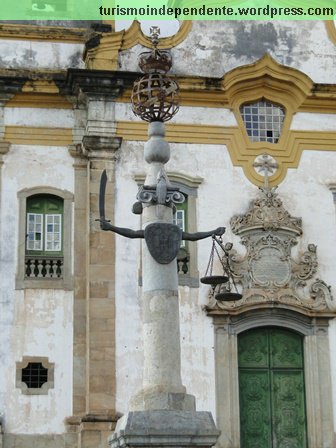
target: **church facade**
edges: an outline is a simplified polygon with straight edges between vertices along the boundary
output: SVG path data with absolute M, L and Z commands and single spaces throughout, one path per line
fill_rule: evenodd
M 187 233 L 225 226 L 222 245 L 226 249 L 213 259 L 212 274 L 218 275 L 223 266 L 231 273 L 229 287 L 212 287 L 200 281 L 209 266 L 212 240 L 183 241 L 177 257 L 181 334 L 182 378 L 188 392 L 196 397 L 197 409 L 211 412 L 220 432 L 217 448 L 333 448 L 336 443 L 336 282 L 335 278 L 336 216 L 336 27 L 334 22 L 189 21 L 180 23 L 174 34 L 160 39 L 159 48 L 170 50 L 174 64 L 168 75 L 178 83 L 180 110 L 166 125 L 166 137 L 172 154 L 166 170 L 171 184 L 185 194 L 186 201 L 177 207 L 174 222 Z M 143 281 L 140 242 L 100 230 L 99 195 L 101 171 L 106 170 L 108 180 L 105 199 L 106 217 L 116 226 L 141 229 L 141 217 L 131 212 L 139 187 L 144 184 L 147 166 L 143 151 L 149 125 L 133 115 L 131 101 L 133 83 L 142 75 L 137 65 L 140 53 L 151 48 L 151 42 L 137 21 L 124 30 L 114 31 L 114 23 L 1 23 L 0 28 L 0 275 L 1 318 L 0 447 L 104 448 L 120 416 L 128 412 L 130 400 L 141 387 L 143 359 L 141 294 Z

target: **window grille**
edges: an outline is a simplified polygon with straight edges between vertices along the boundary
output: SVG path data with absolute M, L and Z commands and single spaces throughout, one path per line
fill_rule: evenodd
M 262 142 L 277 143 L 280 137 L 283 123 L 285 116 L 285 112 L 284 108 L 268 101 L 263 100 L 255 103 L 244 104 L 240 108 L 240 112 L 245 125 L 248 136 L 252 142 Z
M 44 383 L 48 382 L 48 369 L 43 367 L 41 362 L 32 362 L 28 363 L 27 367 L 22 369 L 22 374 L 21 381 L 26 384 L 28 388 L 41 388 Z

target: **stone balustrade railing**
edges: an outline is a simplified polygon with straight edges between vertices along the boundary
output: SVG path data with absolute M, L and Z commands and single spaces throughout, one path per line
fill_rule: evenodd
M 37 257 L 29 256 L 25 256 L 25 277 L 33 279 L 34 278 L 63 278 L 63 257 L 45 257 L 41 256 Z

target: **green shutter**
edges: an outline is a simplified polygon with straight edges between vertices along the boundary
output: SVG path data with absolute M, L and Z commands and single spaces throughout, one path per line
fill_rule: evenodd
M 63 251 L 62 234 L 63 236 L 63 199 L 53 195 L 35 195 L 28 198 L 26 206 L 27 210 L 27 236 L 26 255 L 54 256 L 58 256 L 62 255 Z M 35 223 L 38 219 L 39 224 Z

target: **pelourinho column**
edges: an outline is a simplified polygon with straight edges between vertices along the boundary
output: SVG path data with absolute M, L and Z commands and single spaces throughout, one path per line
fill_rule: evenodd
M 175 256 L 170 262 L 163 264 L 157 261 L 150 252 L 145 240 L 142 248 L 143 264 L 143 293 L 142 297 L 143 317 L 144 356 L 143 389 L 132 400 L 130 406 L 131 410 L 165 409 L 176 409 L 195 410 L 195 400 L 193 396 L 187 395 L 181 379 L 180 333 L 178 291 L 178 278 Z M 149 141 L 144 145 L 145 159 L 149 166 L 145 185 L 157 188 L 159 181 L 163 186 L 163 191 L 167 186 L 167 179 L 164 169 L 164 164 L 168 162 L 170 155 L 169 145 L 164 139 L 165 132 L 163 123 L 157 121 L 149 124 Z M 152 250 L 163 256 L 165 251 L 173 249 L 168 245 L 173 244 L 174 234 L 169 234 L 171 227 L 157 226 L 153 224 L 173 224 L 173 208 L 166 205 L 160 204 L 158 200 L 156 204 L 144 203 L 142 216 L 143 228 L 153 246 Z M 142 191 L 148 194 L 149 188 Z M 184 200 L 179 194 L 179 200 Z M 154 233 L 160 233 L 160 237 Z
M 209 448 L 215 444 L 219 435 L 210 412 L 200 412 L 195 410 L 195 398 L 187 394 L 181 378 L 180 330 L 179 315 L 177 266 L 176 258 L 182 239 L 194 241 L 215 234 L 220 235 L 224 233 L 224 227 L 209 232 L 185 233 L 172 223 L 175 204 L 184 200 L 183 195 L 176 189 L 171 187 L 164 168 L 170 157 L 169 145 L 164 139 L 164 121 L 169 120 L 178 110 L 176 95 L 178 88 L 177 83 L 165 75 L 171 65 L 171 58 L 168 53 L 157 50 L 158 38 L 158 30 L 154 28 L 152 52 L 143 53 L 140 57 L 140 66 L 146 75 L 135 83 L 133 91 L 133 111 L 143 119 L 149 122 L 149 139 L 144 148 L 148 170 L 145 184 L 139 191 L 133 211 L 142 215 L 143 229 L 137 230 L 116 227 L 105 219 L 103 195 L 106 183 L 106 175 L 102 174 L 101 189 L 101 229 L 112 231 L 129 238 L 143 238 L 143 292 L 142 296 L 144 352 L 143 388 L 131 399 L 128 413 L 119 420 L 115 431 L 109 439 L 110 448 L 129 447 L 196 447 Z

